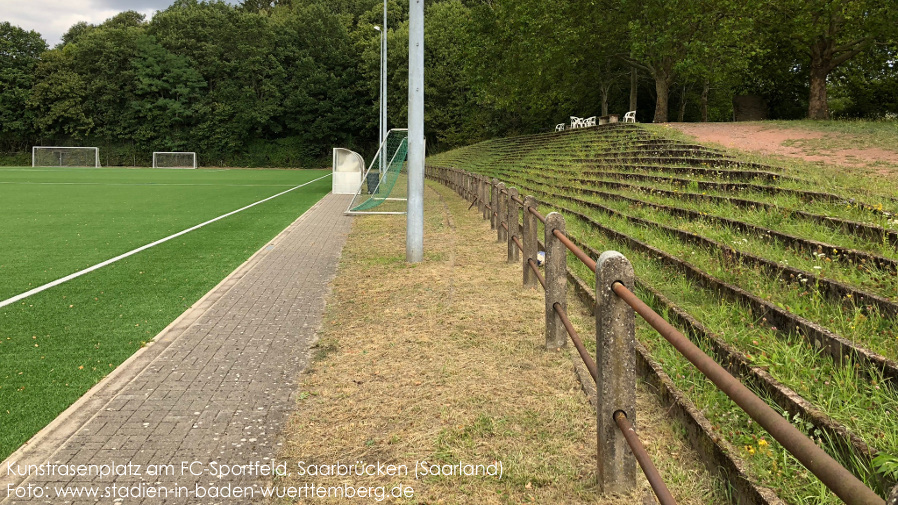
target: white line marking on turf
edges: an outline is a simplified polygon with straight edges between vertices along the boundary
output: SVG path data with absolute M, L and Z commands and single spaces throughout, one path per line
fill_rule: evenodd
M 148 249 L 220 220 L 238 213 L 325 178 L 332 175 L 330 173 L 253 203 L 241 208 L 214 218 L 164 238 L 132 250 L 115 257 L 69 275 L 53 281 L 20 294 L 6 300 L 0 301 L 0 308 L 17 302 L 28 297 L 71 280 Z
M 114 183 L 70 182 L 42 182 L 20 181 L 0 181 L 0 184 L 15 185 L 82 185 L 105 186 L 203 186 L 226 187 L 286 187 L 291 186 L 288 184 L 230 184 L 198 183 Z

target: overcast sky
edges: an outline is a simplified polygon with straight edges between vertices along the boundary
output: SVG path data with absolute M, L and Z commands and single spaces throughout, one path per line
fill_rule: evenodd
M 7 21 L 24 29 L 38 31 L 51 47 L 59 43 L 62 35 L 74 24 L 80 21 L 97 24 L 123 11 L 132 10 L 145 14 L 149 20 L 154 11 L 166 9 L 175 0 L 0 0 L 0 22 Z

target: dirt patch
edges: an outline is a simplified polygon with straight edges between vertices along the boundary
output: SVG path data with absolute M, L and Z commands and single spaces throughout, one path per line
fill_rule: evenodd
M 893 174 L 898 166 L 898 151 L 872 147 L 860 148 L 844 147 L 852 142 L 853 137 L 849 135 L 818 132 L 802 129 L 752 123 L 669 123 L 669 126 L 695 138 L 701 142 L 710 142 L 720 144 L 726 147 L 766 154 L 798 158 L 806 161 L 840 165 L 850 167 L 872 168 L 884 175 Z M 896 167 L 879 167 L 884 164 Z
M 313 367 L 302 378 L 297 406 L 280 459 L 293 471 L 301 460 L 307 465 L 371 463 L 406 465 L 408 476 L 291 476 L 276 481 L 279 486 L 300 486 L 313 482 L 318 486 L 385 486 L 388 491 L 401 484 L 414 487 L 414 498 L 386 503 L 503 504 L 507 503 L 622 504 L 654 503 L 644 499 L 651 493 L 641 473 L 634 495 L 599 500 L 596 484 L 596 414 L 575 377 L 569 352 L 547 352 L 543 347 L 543 295 L 540 290 L 521 288 L 521 265 L 505 263 L 506 251 L 478 212 L 444 186 L 428 185 L 425 197 L 425 261 L 416 265 L 405 264 L 405 216 L 360 217 L 354 224 L 328 304 L 326 318 Z M 706 473 L 663 410 L 643 385 L 638 390 L 639 427 L 646 445 L 680 503 L 724 503 L 719 484 Z M 422 461 L 438 465 L 502 465 L 503 477 L 414 476 L 414 463 Z M 588 333 L 590 319 L 585 311 L 570 307 L 573 323 Z M 355 503 L 346 499 L 301 500 L 289 503 Z

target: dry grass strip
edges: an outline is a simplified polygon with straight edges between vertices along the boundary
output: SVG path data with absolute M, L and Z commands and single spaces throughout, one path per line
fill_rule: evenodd
M 314 361 L 304 377 L 281 457 L 292 474 L 275 482 L 281 486 L 386 486 L 387 493 L 398 484 L 413 487 L 414 497 L 380 502 L 447 504 L 563 503 L 616 504 L 653 503 L 647 483 L 640 473 L 637 492 L 629 496 L 598 500 L 595 479 L 595 412 L 579 386 L 568 353 L 543 350 L 542 291 L 521 288 L 520 266 L 505 263 L 505 250 L 476 211 L 447 188 L 428 184 L 425 199 L 425 261 L 416 265 L 405 264 L 405 216 L 375 216 L 356 219 L 335 280 Z M 640 431 L 680 503 L 721 503 L 726 500 L 710 489 L 715 487 L 649 395 L 640 387 Z M 299 476 L 295 471 L 300 460 L 306 465 L 373 463 L 407 465 L 407 476 Z M 503 476 L 428 476 L 415 479 L 415 464 L 423 461 L 437 465 L 502 463 Z M 373 503 L 377 500 L 300 498 L 278 503 Z M 585 326 L 583 314 L 573 314 Z

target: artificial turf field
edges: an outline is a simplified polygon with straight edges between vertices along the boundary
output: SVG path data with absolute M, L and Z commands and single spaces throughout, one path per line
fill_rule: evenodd
M 187 309 L 239 265 L 331 190 L 329 176 L 65 283 L 0 308 L 0 460 L 12 452 Z M 0 176 L 0 302 L 67 275 L 328 174 L 322 170 L 176 170 L 145 169 L 19 168 L 1 167 Z

